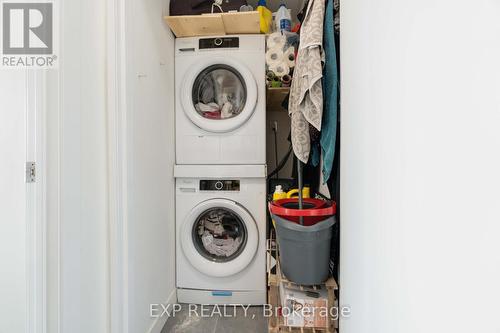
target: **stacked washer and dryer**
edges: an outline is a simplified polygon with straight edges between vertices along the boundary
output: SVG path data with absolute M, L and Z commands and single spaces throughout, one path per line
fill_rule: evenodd
M 266 238 L 266 180 L 265 117 L 266 113 L 265 94 L 265 38 L 261 35 L 241 35 L 237 36 L 178 38 L 175 45 L 176 119 L 176 165 L 174 169 L 176 185 L 176 272 L 178 301 L 184 303 L 209 304 L 264 304 L 266 300 L 265 248 Z

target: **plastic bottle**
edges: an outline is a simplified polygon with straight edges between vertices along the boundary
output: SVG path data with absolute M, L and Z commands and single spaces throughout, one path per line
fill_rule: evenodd
M 286 193 L 286 198 L 291 198 L 298 197 L 299 190 L 297 189 L 293 189 Z M 310 187 L 306 186 L 304 186 L 302 192 L 302 197 L 305 198 L 310 198 Z
M 290 32 L 291 30 L 291 16 L 289 11 L 284 3 L 281 3 L 279 8 L 277 12 L 276 13 L 275 19 L 276 25 L 276 29 L 278 32 L 282 31 L 286 31 Z
M 284 192 L 281 185 L 276 185 L 275 190 L 273 194 L 273 201 L 280 200 L 278 199 L 283 199 L 287 198 L 287 193 Z
M 265 34 L 269 33 L 271 28 L 272 22 L 272 13 L 266 6 L 266 1 L 264 0 L 259 0 L 257 10 L 259 12 L 260 20 L 260 29 L 261 33 L 265 33 Z

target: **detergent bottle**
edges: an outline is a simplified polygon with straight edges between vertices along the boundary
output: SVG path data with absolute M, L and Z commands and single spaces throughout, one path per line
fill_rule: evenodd
M 259 0 L 257 10 L 259 12 L 260 18 L 260 29 L 261 33 L 265 33 L 266 34 L 270 32 L 272 21 L 272 13 L 266 6 L 266 0 Z
M 276 29 L 278 32 L 285 31 L 291 32 L 291 16 L 289 11 L 286 7 L 286 5 L 282 2 L 277 12 L 276 13 L 275 19 Z
M 280 185 L 276 185 L 275 190 L 273 194 L 273 201 L 280 200 L 278 199 L 283 199 L 287 198 L 287 193 L 283 191 L 282 186 Z
M 299 190 L 297 189 L 293 189 L 291 190 L 285 194 L 286 196 L 286 198 L 291 198 L 298 197 Z M 304 186 L 302 192 L 302 197 L 305 198 L 310 198 L 310 187 L 306 186 Z

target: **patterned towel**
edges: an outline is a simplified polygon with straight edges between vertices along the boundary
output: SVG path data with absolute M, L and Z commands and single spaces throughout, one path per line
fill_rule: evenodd
M 292 143 L 295 155 L 304 163 L 308 162 L 310 151 L 309 123 L 317 129 L 321 131 L 321 124 L 323 108 L 323 96 L 321 80 L 322 76 L 322 64 L 324 57 L 322 46 L 323 40 L 323 23 L 325 11 L 325 0 L 310 0 L 300 32 L 300 42 L 294 74 L 290 93 L 289 114 L 291 117 L 291 125 Z

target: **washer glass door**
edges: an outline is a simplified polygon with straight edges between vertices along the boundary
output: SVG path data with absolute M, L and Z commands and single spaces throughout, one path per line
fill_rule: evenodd
M 218 207 L 206 211 L 199 216 L 193 225 L 192 234 L 193 242 L 199 254 L 210 260 L 217 262 L 228 262 L 239 256 L 245 247 L 247 240 L 247 230 L 245 225 L 241 218 L 234 212 L 226 208 Z
M 236 202 L 226 199 L 210 199 L 195 206 L 183 221 L 179 237 L 184 255 L 189 263 L 199 271 L 209 276 L 220 277 L 230 276 L 244 270 L 252 261 L 257 251 L 259 240 L 257 225 L 248 211 Z
M 209 132 L 230 132 L 242 126 L 253 115 L 257 102 L 257 85 L 254 77 L 250 70 L 243 64 L 230 58 L 206 58 L 197 62 L 185 76 L 183 85 L 180 93 L 182 106 L 187 117 L 198 127 Z

